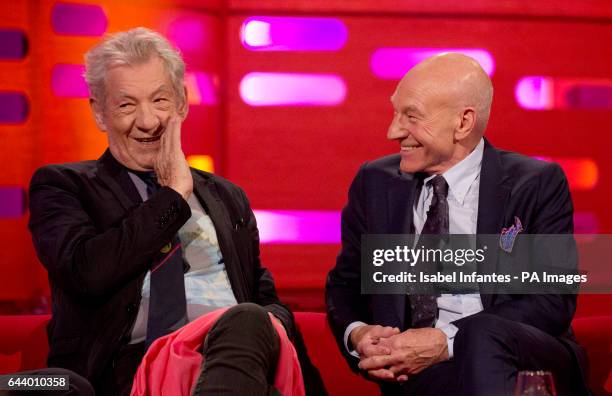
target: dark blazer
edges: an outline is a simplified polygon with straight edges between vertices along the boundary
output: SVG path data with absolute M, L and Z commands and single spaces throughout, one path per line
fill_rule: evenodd
M 96 386 L 102 372 L 111 365 L 120 346 L 126 343 L 140 304 L 142 283 L 156 253 L 172 238 L 191 215 L 188 203 L 171 188 L 163 187 L 143 203 L 125 168 L 119 164 L 108 151 L 99 160 L 47 166 L 38 169 L 33 176 L 30 187 L 30 228 L 38 257 L 48 272 L 52 294 L 52 318 L 48 327 L 49 349 L 48 365 L 68 368 L 86 377 Z M 290 338 L 294 332 L 293 314 L 278 300 L 271 273 L 260 265 L 258 231 L 253 213 L 243 190 L 221 177 L 193 169 L 194 193 L 214 223 L 232 290 L 238 302 L 255 302 L 282 320 Z
M 413 206 L 417 184 L 413 174 L 405 174 L 399 171 L 400 155 L 391 155 L 361 166 L 350 188 L 348 202 L 342 213 L 342 248 L 335 266 L 328 275 L 326 287 L 326 299 L 329 322 L 340 349 L 353 370 L 357 371 L 358 360 L 346 352 L 343 339 L 344 333 L 349 324 L 356 321 L 406 329 L 411 320 L 405 317 L 405 295 L 361 295 L 360 290 L 361 234 L 408 234 L 412 228 Z M 514 224 L 514 216 L 520 217 L 526 234 L 573 234 L 573 207 L 567 181 L 563 172 L 557 164 L 540 161 L 512 152 L 497 150 L 485 140 L 480 179 L 477 234 L 500 234 L 502 228 Z M 584 351 L 574 340 L 570 328 L 576 305 L 576 295 L 551 295 L 481 294 L 484 312 L 530 325 L 558 338 L 569 348 L 573 350 L 582 369 L 586 371 L 586 356 Z M 460 329 L 464 319 L 452 323 Z

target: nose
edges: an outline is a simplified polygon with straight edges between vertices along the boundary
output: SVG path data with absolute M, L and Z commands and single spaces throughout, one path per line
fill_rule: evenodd
M 148 133 L 153 133 L 159 126 L 161 122 L 159 118 L 156 114 L 153 108 L 147 104 L 142 104 L 138 107 L 135 122 L 135 126 L 142 131 Z
M 392 140 L 399 140 L 403 139 L 409 135 L 407 128 L 403 127 L 401 121 L 401 114 L 395 113 L 393 118 L 388 128 L 387 139 Z

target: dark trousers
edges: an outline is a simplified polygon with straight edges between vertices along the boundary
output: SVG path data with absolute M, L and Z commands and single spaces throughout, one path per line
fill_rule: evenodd
M 222 315 L 208 333 L 203 346 L 204 361 L 202 365 L 201 372 L 193 394 L 198 396 L 233 395 L 256 396 L 281 395 L 273 385 L 274 377 L 280 349 L 280 341 L 267 312 L 258 305 L 250 303 L 243 303 L 231 308 Z
M 278 337 L 266 311 L 258 305 L 250 303 L 243 303 L 230 308 L 216 322 L 208 333 L 203 346 L 204 362 L 194 394 L 210 396 L 221 394 L 226 395 L 276 395 L 279 393 L 272 385 L 280 346 Z M 131 390 L 135 373 L 144 355 L 144 343 L 122 346 L 96 389 L 96 395 L 109 395 L 128 396 Z
M 454 342 L 454 356 L 452 360 L 433 365 L 410 379 L 403 387 L 403 395 L 434 396 L 450 395 L 457 396 L 513 396 L 518 372 L 522 370 L 542 370 L 552 372 L 558 396 L 577 396 L 587 394 L 582 384 L 580 370 L 571 351 L 555 338 L 534 327 L 488 314 L 479 314 L 464 323 L 457 333 Z
M 133 384 L 133 380 L 138 367 L 144 356 L 145 351 L 144 342 L 125 345 L 121 347 L 111 363 L 107 368 L 99 383 L 96 384 L 96 396 L 129 396 Z

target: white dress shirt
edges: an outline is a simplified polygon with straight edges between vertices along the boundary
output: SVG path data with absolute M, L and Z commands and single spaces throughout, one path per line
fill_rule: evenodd
M 442 174 L 449 186 L 447 200 L 449 208 L 449 234 L 468 234 L 475 235 L 477 230 L 478 204 L 481 166 L 484 149 L 484 142 L 482 138 L 474 150 L 465 158 Z M 453 357 L 454 338 L 458 330 L 451 322 L 474 314 L 483 310 L 482 302 L 479 293 L 473 294 L 443 294 L 437 298 L 437 302 L 439 313 L 435 326 L 444 332 L 447 336 L 449 357 Z M 413 221 L 415 232 L 419 235 L 424 225 L 433 195 L 433 188 L 427 185 L 428 181 L 432 179 L 437 175 L 431 175 L 424 180 L 424 184 L 420 194 L 413 208 Z M 350 324 L 345 331 L 344 336 L 345 347 L 352 355 L 359 357 L 356 351 L 348 349 L 348 338 L 352 330 L 366 323 L 358 321 Z

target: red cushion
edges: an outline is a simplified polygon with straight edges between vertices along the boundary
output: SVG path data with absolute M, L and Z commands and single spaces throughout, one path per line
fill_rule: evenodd
M 330 396 L 337 395 L 376 395 L 380 394 L 378 386 L 371 382 L 364 379 L 351 371 L 340 352 L 330 329 L 324 313 L 306 312 L 295 312 L 296 323 L 302 332 L 309 356 L 315 366 L 319 369 L 327 390 Z
M 295 312 L 296 322 L 303 333 L 308 352 L 313 362 L 319 369 L 330 395 L 378 395 L 378 389 L 376 385 L 351 372 L 339 351 L 328 325 L 325 314 L 308 312 Z M 0 374 L 30 369 L 44 367 L 48 349 L 45 327 L 50 315 L 0 316 Z M 612 315 L 603 317 L 584 317 L 575 319 L 573 325 L 579 342 L 587 349 L 590 360 L 590 386 L 597 396 L 612 395 Z
M 46 333 L 46 325 L 50 318 L 50 315 L 36 315 L 0 316 L 0 374 L 4 374 L 12 372 L 40 368 L 46 366 L 46 359 L 48 352 L 48 345 Z
M 578 341 L 588 352 L 590 364 L 589 377 L 589 383 L 593 391 L 598 395 L 612 395 L 612 316 L 603 316 L 599 317 L 586 317 L 578 318 L 573 321 L 573 326 Z

